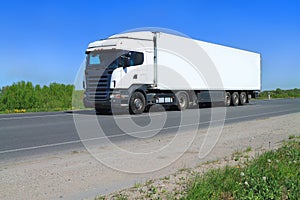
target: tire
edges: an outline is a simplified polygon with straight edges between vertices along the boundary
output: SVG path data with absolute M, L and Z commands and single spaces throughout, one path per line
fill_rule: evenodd
M 231 96 L 230 92 L 225 92 L 225 98 L 224 103 L 226 107 L 230 106 L 231 104 Z
M 137 92 L 134 92 L 131 96 L 129 103 L 129 110 L 130 114 L 140 114 L 144 112 L 146 105 L 146 103 L 144 95 L 140 92 L 136 91 Z
M 240 105 L 244 105 L 247 101 L 247 96 L 246 92 L 241 92 L 239 96 L 239 101 Z
M 239 96 L 238 92 L 233 92 L 231 96 L 231 101 L 233 106 L 235 106 L 239 105 Z
M 184 110 L 188 108 L 188 105 L 189 103 L 187 94 L 184 92 L 178 92 L 174 95 L 176 95 L 177 102 L 178 102 L 177 106 L 178 110 Z

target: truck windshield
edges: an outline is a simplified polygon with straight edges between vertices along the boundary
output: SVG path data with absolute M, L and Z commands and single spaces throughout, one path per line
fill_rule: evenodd
M 105 50 L 101 51 L 93 51 L 87 54 L 87 67 L 96 68 L 103 68 L 101 67 L 110 68 L 117 68 L 120 63 L 127 61 L 126 67 L 130 66 L 134 66 L 143 64 L 144 60 L 144 54 L 141 52 L 130 51 L 120 50 Z
M 88 53 L 87 58 L 87 65 L 91 67 L 117 67 L 117 61 L 120 56 L 126 53 L 126 51 L 120 50 L 106 50 L 102 51 L 95 51 Z

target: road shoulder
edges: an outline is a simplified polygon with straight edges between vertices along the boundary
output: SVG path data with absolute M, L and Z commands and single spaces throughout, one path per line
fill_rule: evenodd
M 214 166 L 219 166 L 213 161 L 225 160 L 231 156 L 235 151 L 243 151 L 250 147 L 254 151 L 267 150 L 277 148 L 281 141 L 287 140 L 290 135 L 296 135 L 300 133 L 300 113 L 279 116 L 225 125 L 221 135 L 216 145 L 210 153 L 204 159 L 199 159 L 199 145 L 203 142 L 204 130 L 199 130 L 198 134 L 190 148 L 175 162 L 161 170 L 145 174 L 132 174 L 120 172 L 107 167 L 97 160 L 86 151 L 73 151 L 62 154 L 58 154 L 26 161 L 4 164 L 0 166 L 0 186 L 1 190 L 0 195 L 0 199 L 55 199 L 59 198 L 70 199 L 74 199 L 93 198 L 98 195 L 103 194 L 108 194 L 112 192 L 146 183 L 150 180 L 160 180 L 177 172 L 182 169 L 194 168 L 205 163 L 211 163 L 205 167 L 210 168 Z M 110 151 L 109 147 L 99 147 L 98 151 Z M 125 148 L 134 145 L 130 142 L 122 144 Z M 170 136 L 166 136 L 159 139 L 162 140 L 168 140 Z M 189 137 L 188 132 L 185 136 Z

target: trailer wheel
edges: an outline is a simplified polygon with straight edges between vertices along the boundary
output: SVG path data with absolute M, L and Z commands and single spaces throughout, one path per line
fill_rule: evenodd
M 184 92 L 178 92 L 177 91 L 176 96 L 178 102 L 177 106 L 178 110 L 184 110 L 188 108 L 188 103 L 189 105 L 188 98 L 188 97 L 186 93 Z
M 244 105 L 247 101 L 247 96 L 245 92 L 241 92 L 239 96 L 239 99 L 240 105 Z
M 231 104 L 231 96 L 230 92 L 225 92 L 225 98 L 224 102 L 226 107 L 230 106 Z
M 130 99 L 129 104 L 129 110 L 130 114 L 140 114 L 144 112 L 146 106 L 145 103 L 146 102 L 145 99 L 144 95 L 140 92 L 137 91 L 133 93 Z
M 231 96 L 231 101 L 233 106 L 237 106 L 239 103 L 239 96 L 238 92 L 233 92 L 233 94 Z

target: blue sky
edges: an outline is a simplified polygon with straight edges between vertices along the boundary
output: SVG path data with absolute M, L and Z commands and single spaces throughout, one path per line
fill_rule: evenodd
M 94 0 L 48 0 L 38 1 L 34 0 L 16 1 L 2 1 L 0 9 L 0 87 L 22 80 L 31 81 L 35 84 L 49 84 L 50 82 L 73 83 L 77 72 L 85 56 L 84 52 L 89 42 L 115 34 L 130 29 L 144 27 L 159 27 L 173 29 L 183 33 L 193 38 L 244 49 L 261 53 L 263 58 L 262 65 L 263 72 L 262 79 L 262 89 L 274 89 L 279 87 L 284 89 L 300 87 L 300 1 L 294 0 L 279 1 L 263 0 L 231 0 L 217 1 L 213 0 L 183 1 L 143 1 L 139 0 L 124 1 Z

